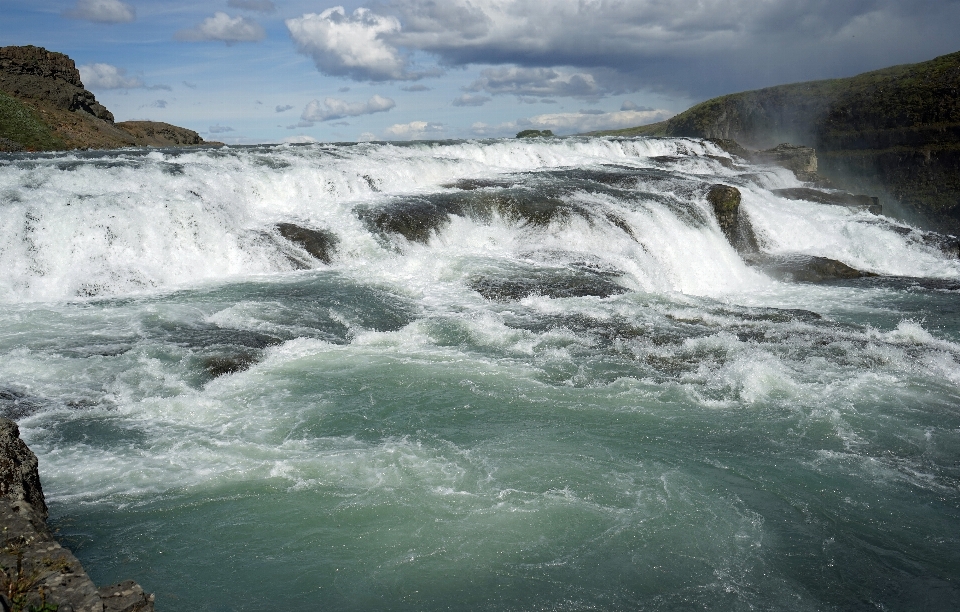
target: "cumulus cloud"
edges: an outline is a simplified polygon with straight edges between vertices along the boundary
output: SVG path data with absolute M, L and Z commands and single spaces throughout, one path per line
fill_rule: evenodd
M 287 137 L 282 140 L 283 143 L 294 144 L 304 144 L 315 143 L 319 141 L 317 139 L 307 135 L 296 135 Z
M 408 72 L 406 59 L 400 55 L 399 50 L 385 40 L 389 35 L 398 33 L 401 27 L 399 20 L 393 17 L 379 15 L 361 7 L 348 16 L 342 6 L 326 9 L 320 14 L 312 13 L 286 20 L 285 23 L 300 53 L 311 56 L 319 70 L 328 75 L 345 76 L 360 80 L 383 81 L 416 78 Z
M 519 70 L 548 69 L 580 75 L 583 80 L 539 78 L 524 82 L 498 84 L 499 75 L 491 75 L 476 86 L 487 94 L 510 93 L 529 96 L 597 96 L 644 90 L 703 97 L 733 90 L 812 78 L 841 76 L 905 61 L 918 61 L 956 50 L 955 24 L 960 22 L 960 3 L 955 0 L 833 0 L 766 0 L 760 3 L 743 0 L 619 0 L 552 0 L 545 10 L 542 0 L 383 0 L 349 15 L 340 7 L 286 22 L 301 52 L 312 55 L 321 71 L 363 80 L 405 79 L 414 74 L 407 61 L 413 55 L 435 58 L 439 67 L 482 65 Z
M 651 110 L 641 111 L 632 110 L 596 113 L 561 113 L 545 114 L 496 125 L 473 123 L 472 130 L 476 136 L 488 137 L 512 135 L 521 129 L 548 129 L 558 134 L 569 134 L 603 130 L 619 129 L 652 123 L 669 118 L 674 113 L 664 110 Z
M 373 95 L 367 102 L 349 102 L 335 98 L 325 98 L 322 105 L 318 99 L 309 102 L 302 113 L 301 120 L 321 122 L 348 117 L 366 115 L 388 111 L 396 106 L 394 100 L 377 95 Z
M 422 84 L 416 84 L 401 86 L 400 89 L 404 91 L 411 92 L 418 92 L 429 91 L 432 89 Z
M 74 8 L 64 11 L 63 15 L 71 18 L 87 20 L 99 23 L 127 23 L 135 20 L 135 10 L 131 5 L 119 0 L 78 0 Z
M 275 11 L 276 9 L 275 5 L 269 0 L 228 0 L 228 6 L 247 10 L 268 13 Z
M 385 129 L 385 134 L 387 139 L 418 140 L 427 139 L 431 137 L 439 137 L 445 130 L 445 126 L 440 123 L 436 123 L 421 121 L 415 121 L 405 124 L 395 124 Z
M 223 126 L 219 125 L 209 126 L 208 132 L 212 134 L 218 134 L 230 132 L 235 131 L 234 128 L 227 126 Z
M 452 105 L 459 107 L 471 107 L 482 106 L 492 99 L 487 96 L 468 94 L 464 94 L 453 100 Z
M 230 44 L 241 42 L 255 42 L 263 39 L 266 35 L 264 29 L 256 22 L 242 16 L 232 17 L 222 12 L 216 12 L 213 16 L 208 18 L 193 28 L 179 31 L 174 36 L 177 40 L 194 42 L 201 41 L 221 41 Z
M 274 108 L 276 113 L 281 113 L 294 108 L 294 106 L 292 105 L 278 105 Z
M 146 84 L 138 77 L 127 77 L 125 69 L 104 63 L 91 64 L 78 66 L 81 80 L 88 89 L 128 89 L 143 88 Z

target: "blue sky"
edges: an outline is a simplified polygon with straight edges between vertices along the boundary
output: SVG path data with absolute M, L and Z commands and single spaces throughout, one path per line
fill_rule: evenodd
M 789 82 L 845 76 L 890 65 L 920 61 L 960 49 L 960 0 L 619 0 L 384 0 L 335 4 L 314 0 L 221 0 L 185 2 L 178 0 L 0 0 L 0 45 L 32 44 L 68 54 L 77 63 L 86 86 L 121 120 L 140 119 L 164 121 L 198 130 L 204 138 L 232 143 L 430 139 L 510 136 L 525 128 L 552 129 L 558 135 L 656 122 L 714 95 Z

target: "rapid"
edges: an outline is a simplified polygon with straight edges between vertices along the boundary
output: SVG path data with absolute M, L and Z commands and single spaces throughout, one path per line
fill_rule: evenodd
M 951 610 L 960 606 L 960 264 L 920 228 L 864 210 L 785 198 L 780 190 L 803 186 L 788 169 L 745 164 L 706 140 L 576 137 L 557 139 L 295 145 L 0 155 L 0 414 L 14 419 L 37 456 L 53 525 L 100 585 L 131 577 L 156 594 L 157 610 Z M 709 186 L 735 185 L 762 254 L 783 259 L 830 258 L 867 274 L 812 283 L 770 273 L 729 244 L 706 198 Z

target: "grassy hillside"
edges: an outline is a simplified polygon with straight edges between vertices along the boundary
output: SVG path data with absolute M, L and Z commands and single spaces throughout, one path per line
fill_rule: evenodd
M 44 150 L 61 149 L 65 144 L 41 118 L 34 108 L 0 91 L 0 137 L 19 144 L 28 150 Z

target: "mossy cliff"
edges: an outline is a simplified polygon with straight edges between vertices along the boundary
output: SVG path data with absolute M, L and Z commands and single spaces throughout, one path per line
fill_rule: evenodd
M 95 95 L 85 89 L 75 64 L 68 56 L 33 46 L 0 46 L 0 151 L 36 151 L 87 148 L 98 149 L 134 146 L 175 146 L 208 144 L 194 131 L 160 122 L 114 122 L 114 115 L 95 99 Z
M 918 64 L 896 66 L 847 78 L 791 84 L 723 96 L 703 102 L 665 122 L 607 133 L 621 135 L 678 136 L 731 139 L 751 148 L 764 149 L 786 141 L 816 148 L 820 174 L 851 191 L 882 194 L 887 202 L 898 201 L 907 213 L 916 212 L 941 229 L 960 233 L 960 51 Z

